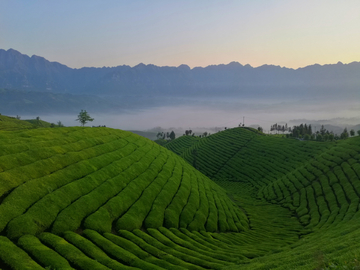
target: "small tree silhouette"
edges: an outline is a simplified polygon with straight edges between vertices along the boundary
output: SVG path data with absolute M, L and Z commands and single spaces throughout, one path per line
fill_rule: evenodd
M 90 122 L 94 120 L 94 118 L 91 118 L 87 112 L 86 110 L 81 110 L 81 112 L 79 114 L 77 119 L 76 120 L 77 122 L 78 120 L 81 124 L 83 127 L 87 122 L 91 121 Z

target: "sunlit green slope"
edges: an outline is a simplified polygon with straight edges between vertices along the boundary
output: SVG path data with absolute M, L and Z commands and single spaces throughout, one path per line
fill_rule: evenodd
M 5 130 L 9 130 L 7 131 L 14 130 L 12 131 L 17 130 L 33 128 L 35 127 L 32 123 L 14 118 L 14 117 L 5 116 L 0 114 L 0 131 Z
M 182 156 L 192 165 L 230 191 L 244 198 L 250 195 L 250 200 L 259 200 L 277 205 L 289 210 L 292 214 L 303 226 L 305 236 L 288 250 L 271 257 L 263 257 L 260 264 L 255 264 L 256 259 L 247 269 L 264 269 L 261 267 L 288 269 L 300 267 L 306 269 L 314 269 L 316 264 L 323 264 L 327 261 L 342 259 L 351 256 L 353 260 L 360 251 L 358 242 L 353 239 L 360 239 L 360 230 L 357 225 L 360 221 L 359 203 L 360 193 L 360 136 L 334 142 L 324 142 L 302 141 L 262 135 L 251 129 L 235 128 L 218 133 L 203 139 L 182 152 Z
M 4 130 L 11 131 L 20 130 L 36 128 L 49 127 L 58 127 L 57 125 L 38 119 L 21 120 L 14 117 L 5 116 L 0 114 L 0 131 L 6 131 Z
M 249 230 L 247 215 L 226 195 L 225 191 L 178 156 L 155 143 L 140 136 L 128 132 L 104 128 L 41 128 L 13 132 L 5 131 L 0 132 L 0 268 L 35 268 L 40 267 L 94 269 L 100 268 L 125 269 L 123 265 L 133 266 L 145 269 L 177 269 L 186 269 L 219 268 L 257 255 L 246 250 L 229 255 L 226 250 L 232 248 L 223 243 L 225 250 L 220 252 L 214 251 L 217 241 L 207 243 L 208 233 L 231 232 L 237 233 Z
M 353 260 L 360 251 L 359 204 L 359 179 L 360 139 L 356 138 L 330 143 L 308 142 L 266 136 L 254 130 L 242 128 L 231 129 L 200 139 L 180 138 L 170 143 L 174 151 L 182 155 L 184 159 L 151 141 L 129 132 L 104 128 L 49 128 L 0 131 L 0 269 L 268 269 L 320 269 Z

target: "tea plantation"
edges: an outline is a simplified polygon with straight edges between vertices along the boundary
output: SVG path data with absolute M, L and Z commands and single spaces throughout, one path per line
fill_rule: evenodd
M 356 259 L 360 251 L 360 214 L 359 209 L 360 187 L 360 136 L 334 142 L 323 142 L 303 141 L 263 135 L 252 129 L 242 128 L 236 128 L 221 132 L 200 140 L 182 152 L 181 156 L 195 167 L 217 183 L 225 188 L 243 204 L 245 199 L 250 202 L 267 202 L 287 209 L 291 214 L 291 219 L 297 220 L 303 229 L 299 235 L 299 241 L 287 247 L 283 246 L 281 252 L 276 250 L 276 255 L 269 255 L 255 260 L 239 269 L 326 269 L 326 265 L 333 267 L 347 263 L 353 268 L 337 268 L 341 269 L 360 269 L 360 264 Z M 251 226 L 253 212 L 247 211 Z M 271 214 L 267 218 L 269 223 L 277 216 Z M 238 267 L 229 267 L 228 269 L 238 269 Z M 172 147 L 176 149 L 175 142 Z M 268 234 L 268 229 L 263 231 Z
M 252 129 L 240 128 L 231 129 L 200 139 L 183 136 L 166 145 L 171 151 L 149 140 L 129 132 L 105 128 L 31 128 L 27 126 L 3 125 L 0 121 L 0 269 L 324 269 L 345 264 L 350 267 L 357 267 L 356 257 L 360 250 L 359 202 L 360 188 L 360 141 L 358 137 L 336 142 L 308 142 L 265 136 Z

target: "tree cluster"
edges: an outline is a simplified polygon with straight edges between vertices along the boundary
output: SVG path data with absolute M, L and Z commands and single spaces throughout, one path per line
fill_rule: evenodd
M 354 136 L 355 135 L 355 131 L 354 130 L 350 130 L 350 135 L 346 127 L 344 130 L 339 136 L 331 131 L 327 130 L 324 126 L 323 124 L 319 130 L 313 133 L 311 125 L 303 124 L 301 124 L 301 125 L 293 127 L 290 134 L 287 134 L 287 137 L 301 138 L 305 140 L 329 141 L 330 141 L 342 139 L 346 139 L 350 136 Z M 360 131 L 358 131 L 359 137 L 360 135 Z
M 172 132 L 165 132 L 167 133 L 162 132 L 158 132 L 157 135 L 157 139 L 163 139 L 163 140 L 167 139 L 174 140 L 176 136 L 174 132 L 175 131 L 170 131 Z
M 192 134 L 192 130 L 185 130 L 185 135 L 187 136 Z
M 291 128 L 289 127 L 288 127 L 287 123 L 284 125 L 278 125 L 277 123 L 273 125 L 271 125 L 270 130 L 271 131 L 279 131 L 283 132 L 288 131 L 286 132 L 291 132 Z
M 305 137 L 303 136 L 307 135 L 311 136 L 313 134 L 311 124 L 310 125 L 304 124 L 302 124 L 298 126 L 293 126 L 292 130 L 291 131 L 292 136 L 297 138 L 300 137 Z

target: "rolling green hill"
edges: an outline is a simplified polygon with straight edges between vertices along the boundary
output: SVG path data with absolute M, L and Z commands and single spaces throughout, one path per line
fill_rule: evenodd
M 35 128 L 35 127 L 32 123 L 14 118 L 14 117 L 5 116 L 0 114 L 0 131 L 5 131 L 3 130 L 11 131 L 20 130 L 24 129 Z
M 324 264 L 330 262 L 354 260 L 359 254 L 360 250 L 359 238 L 360 234 L 358 226 L 360 219 L 359 205 L 360 191 L 360 136 L 334 142 L 324 142 L 302 141 L 262 135 L 251 129 L 236 128 L 221 132 L 200 140 L 182 152 L 181 156 L 200 171 L 231 192 L 243 198 L 266 202 L 288 209 L 292 214 L 292 218 L 298 220 L 304 229 L 304 234 L 297 243 L 290 246 L 287 251 L 255 260 L 249 265 L 249 269 L 260 269 L 265 265 L 270 268 L 289 269 L 297 268 L 312 269 L 318 264 Z M 176 144 L 182 145 L 181 141 L 174 140 L 172 148 L 177 149 Z M 235 266 L 228 269 L 237 269 Z
M 328 143 L 302 141 L 266 136 L 252 129 L 240 128 L 231 129 L 203 138 L 180 137 L 166 145 L 172 152 L 154 142 L 129 132 L 105 128 L 88 128 L 84 127 L 27 129 L 0 130 L 0 269 L 298 269 L 322 269 L 346 262 L 353 267 L 360 250 L 359 237 L 360 145 L 359 137 Z
M 29 129 L 33 128 L 52 127 L 57 127 L 57 125 L 53 124 L 50 123 L 39 119 L 39 120 L 35 119 L 21 120 L 14 117 L 5 116 L 0 114 L 0 131 L 11 131 Z
M 22 265 L 58 267 L 58 263 L 65 261 L 76 268 L 92 269 L 97 263 L 82 266 L 83 260 L 92 261 L 91 256 L 108 258 L 104 262 L 116 257 L 122 264 L 147 269 L 161 269 L 161 265 L 169 269 L 175 264 L 193 264 L 197 270 L 201 265 L 210 268 L 233 263 L 234 259 L 223 254 L 219 256 L 208 248 L 206 253 L 198 246 L 191 247 L 176 243 L 187 241 L 191 234 L 202 232 L 239 232 L 248 230 L 248 220 L 244 212 L 229 199 L 224 190 L 173 153 L 151 141 L 129 132 L 104 128 L 43 128 L 12 132 L 4 131 L 0 133 L 0 238 L 0 267 Z M 154 257 L 154 248 L 164 256 L 165 251 L 171 258 L 170 262 Z M 145 251 L 133 242 L 135 238 L 143 244 L 147 243 L 150 251 Z M 29 257 L 22 255 L 20 261 L 18 255 L 27 252 Z M 51 255 L 39 255 L 43 252 Z M 95 251 L 95 255 L 88 254 Z M 114 246 L 108 251 L 109 246 Z
M 180 155 L 189 148 L 200 140 L 200 138 L 199 137 L 191 136 L 182 136 L 177 139 L 166 143 L 166 148 L 170 150 L 179 155 Z

